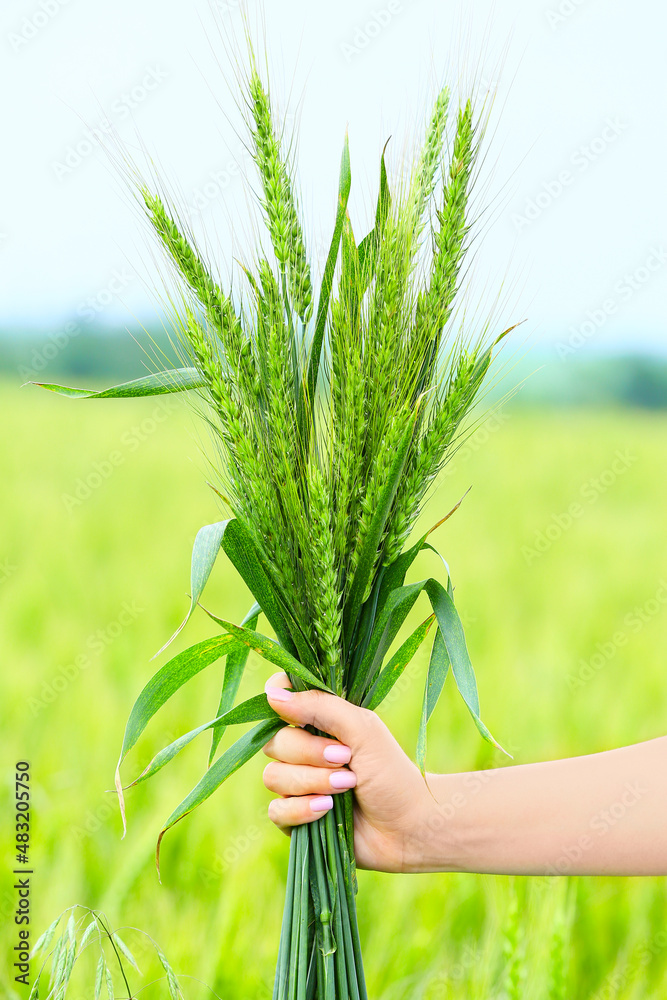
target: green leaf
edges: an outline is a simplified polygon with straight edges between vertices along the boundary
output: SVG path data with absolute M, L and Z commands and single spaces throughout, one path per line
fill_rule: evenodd
M 418 736 L 416 756 L 418 765 L 423 776 L 425 771 L 427 725 L 436 706 L 443 688 L 450 666 L 450 659 L 439 627 L 435 636 L 427 675 Z
M 355 681 L 349 694 L 349 700 L 356 704 L 361 703 L 379 671 L 384 657 L 413 606 L 424 589 L 424 581 L 401 587 L 392 591 L 375 623 L 366 652 L 360 664 L 354 668 Z
M 362 706 L 374 710 L 378 707 L 389 693 L 408 665 L 425 639 L 435 618 L 433 613 L 414 630 L 384 667 L 362 702 Z
M 250 651 L 249 647 L 242 645 L 237 651 L 230 653 L 227 657 L 221 694 L 218 709 L 216 715 L 220 717 L 230 710 L 234 703 Z M 225 731 L 225 724 L 221 723 L 213 727 L 211 747 L 208 762 L 210 766 Z M 255 603 L 243 620 L 241 624 L 255 630 L 261 610 L 259 604 Z
M 150 720 L 172 695 L 197 674 L 226 654 L 235 651 L 239 648 L 239 642 L 229 634 L 212 637 L 192 646 L 177 655 L 157 671 L 145 686 L 133 706 L 126 726 L 120 759 L 120 763 L 129 751 L 134 746 Z
M 258 632 L 221 619 L 207 611 L 209 617 L 243 643 L 292 677 L 296 676 L 302 680 L 307 686 L 330 692 L 326 684 L 279 644 Z
M 205 587 L 220 549 L 223 536 L 230 521 L 228 520 L 204 526 L 197 533 L 193 546 L 191 561 L 191 602 L 187 615 L 171 637 L 152 658 L 157 657 L 170 645 L 183 629 L 191 617 Z
M 451 597 L 445 588 L 436 579 L 429 579 L 425 584 L 425 588 L 438 621 L 439 628 L 450 660 L 453 675 L 458 689 L 482 737 L 504 753 L 506 753 L 481 720 L 478 694 L 475 676 L 467 648 L 463 627 Z
M 237 649 L 239 644 L 229 634 L 208 639 L 189 648 L 179 654 L 162 667 L 147 683 L 134 704 L 127 723 L 120 755 L 116 770 L 115 783 L 124 831 L 126 830 L 126 821 L 123 791 L 120 775 L 120 767 L 126 755 L 136 743 L 149 721 L 174 693 L 194 676 L 224 655 Z
M 194 368 L 184 368 L 158 372 L 103 390 L 96 391 L 38 382 L 29 383 L 70 398 L 127 398 L 151 396 L 179 392 L 204 387 L 206 383 L 202 375 Z
M 230 725 L 241 724 L 279 718 L 269 705 L 266 695 L 262 693 L 249 699 L 238 706 L 218 716 L 214 719 L 190 731 L 174 741 L 156 754 L 144 770 L 127 788 L 134 786 L 150 778 L 168 763 L 202 732 L 220 725 L 223 730 Z
M 341 242 L 341 285 L 347 289 L 356 289 L 358 284 L 359 270 L 359 256 L 349 215 L 347 212 L 343 227 Z
M 343 633 L 349 648 L 353 627 L 359 616 L 363 601 L 375 564 L 377 552 L 401 477 L 413 437 L 419 410 L 419 403 L 409 418 L 407 427 L 398 448 L 388 476 L 387 482 L 379 497 L 374 515 L 372 519 L 364 545 L 360 554 L 343 615 Z
M 390 207 L 391 201 L 385 159 L 385 153 L 389 140 L 387 140 L 381 156 L 380 175 L 380 186 L 374 228 L 362 241 L 359 246 L 358 255 L 361 277 L 361 295 L 364 292 L 374 277 L 377 261 L 377 257 Z
M 261 723 L 243 736 L 235 743 L 212 765 L 194 788 L 171 814 L 159 836 L 156 851 L 156 864 L 159 872 L 159 855 L 161 842 L 165 833 L 178 822 L 202 803 L 232 774 L 255 755 L 286 723 L 280 719 L 260 722 Z
M 300 398 L 298 425 L 301 431 L 307 433 L 306 429 L 313 409 L 323 342 L 335 270 L 347 208 L 351 185 L 351 173 L 348 137 L 346 133 L 341 162 L 339 184 L 338 204 L 334 231 L 322 279 L 313 339 L 310 349 L 305 389 Z
M 222 547 L 250 590 L 275 633 L 281 645 L 293 655 L 298 655 L 301 661 L 311 667 L 317 667 L 317 660 L 301 632 L 290 611 L 284 603 L 268 569 L 261 558 L 249 531 L 241 521 L 235 519 L 229 522 L 222 538 Z

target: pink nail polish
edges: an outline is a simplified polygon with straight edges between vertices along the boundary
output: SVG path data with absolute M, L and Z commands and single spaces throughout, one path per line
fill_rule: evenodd
M 313 798 L 310 802 L 311 810 L 315 813 L 323 813 L 329 811 L 333 806 L 333 800 L 332 796 L 326 795 Z
M 293 692 L 283 688 L 268 686 L 264 690 L 269 700 L 282 703 L 290 701 L 293 696 Z
M 332 788 L 340 790 L 345 789 L 350 789 L 356 785 L 356 775 L 352 772 L 347 770 L 333 772 L 330 776 L 330 784 Z
M 342 745 L 329 745 L 323 749 L 323 758 L 329 762 L 339 764 L 348 764 L 351 758 L 351 752 L 350 748 Z

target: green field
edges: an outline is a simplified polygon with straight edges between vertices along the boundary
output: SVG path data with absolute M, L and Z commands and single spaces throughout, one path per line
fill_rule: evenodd
M 11 795 L 14 759 L 30 759 L 33 768 L 34 932 L 39 932 L 64 908 L 76 902 L 104 909 L 114 924 L 142 928 L 158 941 L 179 974 L 188 999 L 212 996 L 199 979 L 226 1000 L 270 998 L 288 845 L 264 818 L 269 797 L 261 784 L 262 759 L 253 762 L 164 840 L 160 886 L 153 865 L 154 842 L 163 820 L 198 779 L 205 765 L 208 743 L 195 744 L 158 777 L 128 794 L 129 833 L 123 842 L 114 797 L 109 793 L 126 715 L 154 666 L 149 660 L 185 613 L 191 543 L 198 527 L 219 517 L 193 419 L 179 400 L 70 402 L 32 389 L 1 388 L 3 434 L 0 568 L 3 765 L 3 798 Z M 482 425 L 458 456 L 423 519 L 433 523 L 472 485 L 462 509 L 437 532 L 436 543 L 450 564 L 478 678 L 485 721 L 519 762 L 597 751 L 667 732 L 667 554 L 665 521 L 667 416 L 628 411 L 508 411 Z M 515 879 L 485 876 L 395 876 L 360 873 L 359 911 L 370 995 L 375 1000 L 521 997 L 527 1000 L 659 1000 L 667 983 L 667 899 L 663 879 Z M 502 765 L 481 742 L 453 688 L 446 690 L 429 732 L 430 768 L 438 771 Z M 221 676 L 213 665 L 157 716 L 125 769 L 126 778 L 137 772 L 157 749 L 215 713 Z M 416 738 L 423 672 L 414 670 L 381 713 L 410 753 Z M 249 606 L 249 595 L 228 564 L 221 561 L 207 590 L 207 605 L 237 621 Z M 25 996 L 12 989 L 13 893 L 8 873 L 2 889 L 1 995 Z M 268 672 L 264 661 L 250 660 L 242 696 L 260 691 Z M 211 633 L 204 615 L 194 616 L 180 648 Z M 567 984 L 549 983 L 563 948 L 568 956 Z M 146 954 L 136 989 L 160 973 Z M 67 997 L 93 998 L 90 980 L 79 979 Z M 9 826 L 5 825 L 5 873 L 13 866 Z M 439 572 L 435 557 L 424 556 L 420 573 Z M 167 997 L 162 982 L 135 995 Z M 140 947 L 136 932 L 127 931 L 128 944 Z

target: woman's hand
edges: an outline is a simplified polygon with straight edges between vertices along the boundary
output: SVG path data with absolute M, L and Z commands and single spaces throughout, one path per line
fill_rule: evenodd
M 332 796 L 348 788 L 355 788 L 355 853 L 359 867 L 388 872 L 409 871 L 419 867 L 419 833 L 429 808 L 430 794 L 422 776 L 375 713 L 320 691 L 291 692 L 286 674 L 276 674 L 267 682 L 266 691 L 270 705 L 282 718 L 298 727 L 310 725 L 320 731 L 332 734 L 333 739 L 315 736 L 300 728 L 283 728 L 264 748 L 265 754 L 273 759 L 264 770 L 264 782 L 267 788 L 281 796 L 270 803 L 269 817 L 282 830 L 321 818 L 333 805 Z

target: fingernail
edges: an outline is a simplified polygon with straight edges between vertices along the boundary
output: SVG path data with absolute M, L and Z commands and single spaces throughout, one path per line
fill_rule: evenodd
M 311 810 L 316 813 L 325 813 L 333 807 L 333 800 L 332 796 L 325 795 L 327 796 L 321 796 L 311 799 L 310 804 Z
M 265 693 L 270 700 L 277 702 L 289 702 L 293 696 L 293 692 L 284 688 L 268 686 L 265 689 Z
M 350 789 L 356 785 L 356 775 L 352 772 L 348 770 L 343 770 L 341 771 L 333 772 L 330 776 L 330 784 L 332 788 L 339 789 Z
M 323 753 L 324 759 L 331 763 L 342 764 L 346 764 L 350 762 L 351 756 L 351 752 L 350 748 L 343 745 L 329 745 L 324 748 Z

